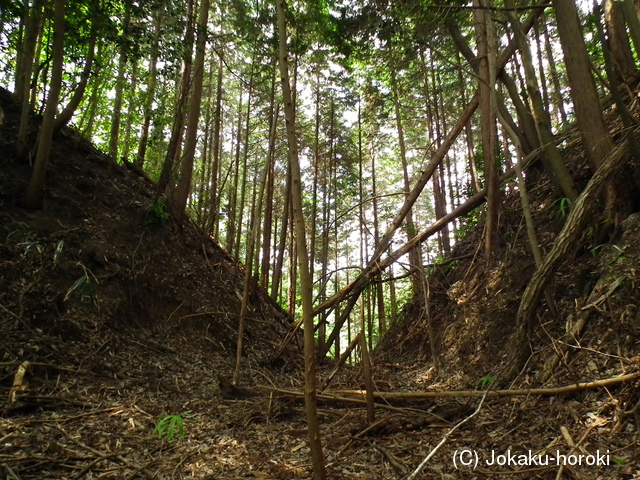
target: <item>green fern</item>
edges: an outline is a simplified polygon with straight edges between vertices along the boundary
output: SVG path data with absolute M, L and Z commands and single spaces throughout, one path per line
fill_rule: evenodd
M 152 433 L 152 437 L 156 435 L 161 439 L 165 437 L 167 441 L 172 441 L 176 433 L 181 438 L 185 438 L 183 417 L 179 415 L 167 415 L 158 422 Z

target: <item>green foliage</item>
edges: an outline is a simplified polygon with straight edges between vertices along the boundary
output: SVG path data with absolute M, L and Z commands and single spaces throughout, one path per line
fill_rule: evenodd
M 165 198 L 161 197 L 157 197 L 153 204 L 146 210 L 145 215 L 145 222 L 150 225 L 155 225 L 164 224 L 166 220 L 168 220 L 170 216 L 167 210 Z
M 457 241 L 459 241 L 466 237 L 467 234 L 472 231 L 481 220 L 484 215 L 484 211 L 480 208 L 476 208 L 467 214 L 459 217 L 459 226 L 456 235 Z
M 567 216 L 572 206 L 572 201 L 566 197 L 562 197 L 554 202 L 556 209 L 554 214 L 554 218 L 559 219 L 563 218 Z
M 83 268 L 83 275 L 77 279 L 74 283 L 68 290 L 63 300 L 66 301 L 73 295 L 78 295 L 81 301 L 89 299 L 95 310 L 99 310 L 99 307 L 97 299 L 97 287 L 98 281 L 91 271 L 81 262 L 77 264 Z
M 628 464 L 628 459 L 625 457 L 614 457 L 613 459 L 613 463 L 617 466 L 624 466 Z
M 62 251 L 64 247 L 64 240 L 60 240 L 57 244 L 54 252 L 53 259 L 54 266 L 58 264 Z
M 41 256 L 44 252 L 43 246 L 39 243 L 35 241 L 24 241 L 26 242 L 21 242 L 17 245 L 24 247 L 24 252 L 23 250 L 22 256 L 25 257 L 28 255 L 30 251 L 36 251 Z
M 489 388 L 495 381 L 497 377 L 495 376 L 484 376 L 479 379 L 476 384 L 476 389 L 479 390 L 485 390 Z
M 44 252 L 44 247 L 36 239 L 33 231 L 23 222 L 14 222 L 18 224 L 19 228 L 10 232 L 7 236 L 5 241 L 7 244 L 15 242 L 15 245 L 23 249 L 22 256 L 26 257 L 30 252 L 35 251 L 41 256 Z
M 158 422 L 152 433 L 152 437 L 156 435 L 161 439 L 165 437 L 167 441 L 172 441 L 176 434 L 181 438 L 185 438 L 183 417 L 179 415 L 166 415 L 158 421 Z

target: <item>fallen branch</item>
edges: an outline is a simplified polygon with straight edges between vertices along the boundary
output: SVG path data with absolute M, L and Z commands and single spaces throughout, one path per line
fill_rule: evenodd
M 635 380 L 640 378 L 640 372 L 636 372 L 621 375 L 616 377 L 588 382 L 574 384 L 558 387 L 526 389 L 513 389 L 489 391 L 486 396 L 491 397 L 526 396 L 532 395 L 545 396 L 561 395 L 571 393 L 578 391 L 608 387 L 614 385 Z M 484 395 L 484 391 L 471 390 L 467 391 L 440 391 L 418 392 L 374 392 L 374 397 L 382 400 L 403 399 L 422 399 L 448 397 L 480 397 Z M 364 390 L 343 390 L 331 392 L 331 395 L 326 394 L 324 396 L 349 399 L 343 395 L 350 395 L 363 396 L 367 394 Z
M 432 419 L 434 423 L 443 421 L 442 419 L 436 415 L 417 409 L 396 407 L 389 405 L 376 403 L 373 407 L 407 415 L 409 413 L 413 415 L 418 414 L 423 415 Z M 356 398 L 324 393 L 317 393 L 317 399 L 329 402 L 343 403 L 367 406 L 367 402 L 368 401 Z M 262 387 L 257 387 L 262 390 L 285 395 L 297 398 L 304 398 L 304 392 L 300 391 L 260 386 Z M 364 391 L 362 395 L 366 395 Z
M 484 402 L 489 392 L 489 390 L 482 392 L 478 392 L 483 394 L 483 395 L 476 409 L 472 414 L 461 421 L 446 433 L 442 439 L 432 450 L 424 459 L 414 471 L 406 480 L 411 480 L 415 478 L 420 472 L 426 464 L 435 454 L 440 448 L 450 437 L 457 429 L 479 413 Z
M 401 459 L 397 457 L 384 448 L 374 444 L 373 447 L 375 449 L 384 457 L 395 470 L 404 475 L 408 474 L 408 469 Z

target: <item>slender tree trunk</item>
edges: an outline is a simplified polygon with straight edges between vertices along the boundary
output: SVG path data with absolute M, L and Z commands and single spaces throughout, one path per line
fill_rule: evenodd
M 282 281 L 282 273 L 286 248 L 286 241 L 289 228 L 289 223 L 290 213 L 289 209 L 290 205 L 291 189 L 291 179 L 290 166 L 288 163 L 285 184 L 286 182 L 283 203 L 282 223 L 280 231 L 279 246 L 275 265 L 273 271 L 271 296 L 275 301 L 278 297 L 278 294 L 282 289 L 281 285 Z
M 93 137 L 97 109 L 99 98 L 105 81 L 102 67 L 98 67 L 94 81 L 90 83 L 91 93 L 87 101 L 88 106 L 87 107 L 81 121 L 82 126 L 81 130 L 84 136 L 90 139 Z M 101 61 L 103 54 L 103 45 L 102 41 L 98 46 L 96 58 Z
M 288 310 L 291 317 L 295 318 L 297 311 L 297 297 L 298 277 L 297 268 L 298 264 L 296 259 L 298 255 L 295 234 L 295 219 L 291 218 L 292 223 L 290 231 L 288 232 L 289 242 L 289 262 L 288 295 L 287 300 Z M 293 212 L 293 206 L 290 204 L 289 210 Z M 292 203 L 291 197 L 288 202 Z
M 557 20 L 557 26 L 564 55 L 570 87 L 571 97 L 573 101 L 578 125 L 593 172 L 600 165 L 607 154 L 613 149 L 614 145 L 605 122 L 594 79 L 591 74 L 589 59 L 580 27 L 577 10 L 574 0 L 552 0 Z
M 296 238 L 300 275 L 303 310 L 305 371 L 305 403 L 314 480 L 325 480 L 326 476 L 317 413 L 316 368 L 316 358 L 313 319 L 312 279 L 309 274 L 308 254 L 306 245 L 304 216 L 302 208 L 302 191 L 301 178 L 295 122 L 295 109 L 291 93 L 287 56 L 286 5 L 285 0 L 277 0 L 277 6 L 279 41 L 279 59 L 284 102 L 292 180 L 293 215 L 295 223 Z
M 236 228 L 236 235 L 233 254 L 235 258 L 240 258 L 240 250 L 244 221 L 245 199 L 247 187 L 248 169 L 249 144 L 251 132 L 251 116 L 253 88 L 253 72 L 255 60 L 256 59 L 252 58 L 251 69 L 249 80 L 249 84 L 247 106 L 245 121 L 245 127 L 244 142 L 242 150 L 242 178 L 241 185 L 239 189 L 240 195 L 240 199 L 238 205 Z
M 52 75 L 46 106 L 41 126 L 33 172 L 23 201 L 24 207 L 30 210 L 34 210 L 41 207 L 45 176 L 52 142 L 53 127 L 62 81 L 64 58 L 65 7 L 65 0 L 54 0 L 53 6 L 54 20 Z
M 17 156 L 22 156 L 26 153 L 28 130 L 28 124 L 30 108 L 30 85 L 37 41 L 39 34 L 41 33 L 43 0 L 35 0 L 33 6 L 29 9 L 29 2 L 25 0 L 24 17 L 24 28 L 23 39 L 17 60 L 16 79 L 16 86 L 15 88 L 16 100 L 21 103 L 21 115 L 16 150 Z
M 236 356 L 236 365 L 233 378 L 233 383 L 238 384 L 240 379 L 242 355 L 243 350 L 244 334 L 249 303 L 257 287 L 257 277 L 252 277 L 253 264 L 259 249 L 259 241 L 260 221 L 257 217 L 262 210 L 262 206 L 269 168 L 267 163 L 264 169 L 262 177 L 259 183 L 260 187 L 260 191 L 254 199 L 251 216 L 249 237 L 247 241 L 244 285 L 239 318 L 239 325 Z M 254 193 L 256 186 L 254 182 Z
M 181 164 L 179 179 L 171 197 L 171 206 L 174 216 L 179 220 L 184 219 L 187 202 L 191 189 L 194 162 L 199 126 L 205 61 L 205 53 L 209 8 L 209 0 L 201 0 L 197 30 L 196 50 L 192 91 L 190 97 L 184 153 Z
M 194 37 L 195 33 L 195 0 L 189 0 L 187 7 L 187 22 L 185 32 L 184 48 L 183 53 L 182 71 L 180 77 L 176 82 L 178 86 L 178 92 L 174 114 L 170 138 L 157 187 L 157 191 L 158 195 L 164 195 L 171 182 L 171 178 L 174 172 L 174 167 L 178 161 L 180 148 L 184 129 L 184 122 L 191 82 L 191 75 Z
M 221 160 L 220 152 L 221 148 L 222 100 L 223 66 L 222 56 L 220 57 L 218 63 L 215 110 L 213 125 L 212 156 L 212 167 L 210 205 L 210 217 L 209 222 L 210 226 L 210 230 L 217 239 L 216 233 L 219 224 L 220 196 L 218 182 Z
M 161 7 L 155 13 L 153 38 L 149 60 L 149 70 L 147 78 L 147 86 L 143 109 L 143 120 L 142 131 L 137 153 L 134 164 L 139 168 L 142 169 L 146 157 L 149 138 L 149 133 L 152 116 L 152 107 L 155 96 L 155 92 L 157 83 L 157 67 L 161 29 L 163 18 Z
M 554 102 L 560 117 L 555 119 L 558 121 L 556 123 L 560 122 L 564 124 L 567 122 L 567 115 L 564 106 L 564 101 L 562 93 L 562 88 L 560 84 L 560 78 L 556 66 L 555 56 L 552 47 L 546 19 L 544 15 L 541 18 L 541 23 L 543 28 L 544 40 L 544 47 L 546 58 L 546 63 L 549 69 L 550 75 L 553 85 L 553 92 Z
M 274 62 L 270 99 L 269 122 L 269 141 L 267 157 L 267 164 L 266 168 L 267 172 L 265 205 L 264 210 L 264 225 L 262 239 L 262 258 L 260 284 L 265 290 L 268 288 L 271 259 L 271 239 L 273 231 L 274 186 L 276 137 L 279 112 L 279 104 L 276 105 L 275 99 L 276 81 L 276 69 Z
M 120 49 L 117 74 L 116 83 L 116 88 L 111 123 L 109 146 L 109 154 L 116 163 L 118 159 L 118 151 L 120 128 L 124 90 L 126 81 L 125 72 L 128 59 L 127 40 L 129 36 L 131 12 L 132 7 L 131 0 L 125 0 L 125 16 L 123 22 L 123 40 Z
M 465 126 L 465 137 L 467 148 L 469 170 L 469 174 L 471 178 L 471 187 L 474 194 L 478 192 L 482 189 L 479 178 L 476 163 L 474 146 L 475 146 L 472 126 L 469 121 Z M 463 104 L 468 104 L 465 82 L 462 72 L 460 53 L 456 52 L 457 65 L 460 66 L 457 68 L 458 74 L 458 81 L 460 89 L 460 93 Z
M 557 147 L 555 137 L 551 131 L 550 116 L 544 106 L 533 65 L 533 60 L 528 41 L 516 17 L 512 15 L 511 20 L 516 37 L 521 47 L 522 62 L 526 80 L 526 85 L 540 143 L 544 150 L 544 162 L 547 169 L 554 182 L 562 192 L 565 197 L 569 198 L 572 202 L 576 200 L 578 194 L 572 178 Z M 509 0 L 505 5 L 513 7 L 513 1 Z
M 433 90 L 433 96 L 429 84 L 429 77 L 425 57 L 424 49 L 420 48 L 420 64 L 422 72 L 423 86 L 429 136 L 438 147 L 440 143 L 440 131 L 434 131 L 434 124 L 437 128 L 441 123 L 439 118 L 438 105 L 439 101 L 437 91 L 437 83 L 435 77 L 435 70 L 432 56 L 430 57 L 431 63 L 431 71 Z M 435 171 L 432 179 L 434 195 L 434 203 L 436 218 L 437 220 L 446 214 L 446 200 L 443 189 L 444 188 L 442 162 Z M 440 255 L 450 252 L 450 244 L 449 240 L 448 229 L 445 228 L 438 236 Z
M 399 93 L 396 78 L 394 65 L 389 65 L 389 69 L 391 78 L 391 84 L 398 137 L 398 142 L 403 172 L 405 198 L 408 198 L 411 190 L 408 173 L 408 165 L 406 155 L 406 147 L 404 133 L 404 129 L 401 115 Z M 405 226 L 407 237 L 412 238 L 415 234 L 416 230 L 413 218 L 413 209 L 409 208 L 406 215 Z M 409 254 L 410 269 L 415 272 L 415 269 L 422 267 L 422 258 L 420 250 L 416 249 Z M 417 275 L 411 277 L 412 286 L 414 294 L 418 292 L 420 287 Z
M 99 4 L 98 0 L 93 1 L 92 23 L 89 44 L 87 48 L 87 54 L 84 68 L 74 92 L 66 107 L 62 111 L 54 121 L 53 130 L 53 136 L 71 121 L 76 110 L 83 98 L 92 71 L 94 58 L 99 18 Z
M 638 67 L 634 59 L 626 28 L 622 1 L 605 0 L 604 4 L 605 20 L 608 36 L 607 40 L 613 63 L 613 69 L 619 81 L 624 82 L 632 78 L 638 72 Z
M 24 13 L 22 20 L 23 30 L 22 39 L 16 62 L 15 83 L 15 97 L 18 102 L 22 102 L 24 97 L 29 97 L 30 84 L 35 56 L 35 52 L 38 38 L 41 32 L 42 22 L 42 9 L 44 5 L 44 0 L 33 0 L 33 5 L 30 1 L 25 0 L 23 9 Z
M 121 154 L 121 156 L 125 161 L 130 162 L 129 157 L 132 143 L 131 132 L 133 124 L 135 120 L 137 107 L 136 103 L 136 94 L 138 79 L 139 66 L 137 58 L 133 58 L 131 62 L 131 75 L 129 83 L 129 95 L 126 119 L 123 134 L 124 140 L 119 142 L 124 144 Z
M 374 229 L 374 251 L 378 246 L 380 239 L 378 212 L 377 185 L 376 176 L 376 157 L 374 151 L 373 144 L 370 149 L 371 165 L 371 171 L 372 205 Z M 382 274 L 380 274 L 375 278 L 378 282 L 376 291 L 376 295 L 378 312 L 378 319 L 380 335 L 383 335 L 387 330 L 387 322 L 384 298 L 384 289 L 382 281 Z M 338 263 L 336 260 L 336 266 Z
M 487 187 L 487 214 L 485 224 L 485 262 L 491 262 L 497 234 L 499 206 L 498 173 L 496 162 L 496 143 L 497 137 L 495 99 L 495 65 L 493 56 L 495 41 L 495 33 L 492 20 L 487 8 L 491 6 L 491 0 L 474 0 L 474 6 L 478 7 L 474 12 L 475 26 L 478 46 L 479 68 L 479 97 L 481 118 L 483 155 L 485 170 L 485 180 Z
M 238 105 L 235 145 L 234 164 L 233 184 L 229 191 L 229 205 L 227 221 L 226 244 L 227 251 L 232 255 L 235 248 L 235 243 L 237 223 L 237 211 L 240 170 L 240 159 L 242 139 L 241 135 L 242 130 L 243 98 L 243 91 L 241 86 Z
M 640 57 L 640 19 L 638 14 L 634 8 L 633 0 L 622 0 L 621 5 L 626 23 L 629 29 L 629 35 L 631 39 L 637 56 Z

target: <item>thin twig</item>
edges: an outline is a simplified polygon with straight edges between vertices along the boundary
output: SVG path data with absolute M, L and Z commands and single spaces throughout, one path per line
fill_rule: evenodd
M 427 463 L 435 454 L 440 448 L 450 437 L 457 429 L 479 413 L 489 391 L 488 388 L 484 393 L 484 394 L 480 401 L 478 406 L 474 412 L 469 416 L 457 424 L 450 430 L 445 434 L 443 438 L 438 445 L 432 449 L 432 450 L 425 458 L 411 475 L 406 480 L 413 480 L 420 472 Z

